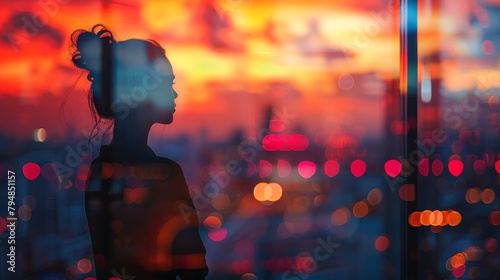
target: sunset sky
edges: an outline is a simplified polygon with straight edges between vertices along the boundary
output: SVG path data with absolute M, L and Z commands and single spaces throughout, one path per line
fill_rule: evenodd
M 187 128 L 192 132 L 208 126 L 215 134 L 226 133 L 232 128 L 240 126 L 250 128 L 260 125 L 263 106 L 271 104 L 278 107 L 288 107 L 305 121 L 320 118 L 324 120 L 317 128 L 339 124 L 373 124 L 372 129 L 379 129 L 383 116 L 383 105 L 377 97 L 385 95 L 383 80 L 397 79 L 399 64 L 399 37 L 397 7 L 384 0 L 356 1 L 264 1 L 260 0 L 172 1 L 148 0 L 99 1 L 63 0 L 32 1 L 23 0 L 4 3 L 0 15 L 0 85 L 0 97 L 15 96 L 21 104 L 35 106 L 33 112 L 10 112 L 14 114 L 22 114 L 15 128 L 12 123 L 2 122 L 0 129 L 7 132 L 25 136 L 38 127 L 48 127 L 48 134 L 64 131 L 54 110 L 60 110 L 62 104 L 66 122 L 78 128 L 88 126 L 90 118 L 86 101 L 86 92 L 90 84 L 80 70 L 76 69 L 71 62 L 70 34 L 77 29 L 88 29 L 98 23 L 104 24 L 121 40 L 135 38 L 156 40 L 165 48 L 176 75 L 176 89 L 179 93 L 176 120 L 169 130 L 179 132 Z M 478 36 L 468 27 L 467 18 L 470 11 L 476 11 L 478 5 L 468 0 L 469 5 L 452 5 L 446 15 L 426 11 L 431 9 L 426 0 L 421 2 L 419 50 L 422 56 L 443 49 L 439 42 L 439 32 L 452 35 L 459 30 Z M 477 81 L 477 74 L 455 68 L 447 83 L 451 89 L 466 88 Z M 446 47 L 446 51 L 456 56 L 467 56 L 471 51 L 466 42 L 454 37 L 448 37 L 454 47 Z M 268 89 L 271 82 L 285 84 L 299 92 L 298 98 L 286 98 L 289 88 Z M 47 93 L 57 104 L 40 104 L 40 97 Z M 362 84 L 358 86 L 347 85 L 347 91 L 339 77 L 347 77 L 347 83 Z M 224 130 L 215 124 L 225 121 Z

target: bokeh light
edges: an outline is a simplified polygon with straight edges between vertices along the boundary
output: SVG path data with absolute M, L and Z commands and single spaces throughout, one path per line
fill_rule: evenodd
M 401 199 L 405 201 L 411 201 L 415 200 L 415 188 L 414 184 L 405 184 L 401 186 L 398 192 Z
M 451 160 L 448 164 L 448 168 L 450 173 L 454 176 L 457 177 L 462 173 L 464 167 L 462 161 L 455 159 L 456 160 Z
M 388 160 L 384 165 L 384 169 L 387 174 L 392 177 L 395 177 L 399 175 L 402 169 L 402 165 L 400 161 L 393 159 L 392 160 Z
M 465 253 L 461 252 L 452 256 L 450 260 L 451 266 L 454 268 L 458 268 L 465 265 L 465 264 L 467 260 L 467 256 Z
M 83 259 L 79 260 L 77 265 L 78 269 L 80 272 L 85 274 L 90 272 L 92 269 L 92 263 L 87 259 Z
M 323 194 L 319 194 L 315 196 L 313 201 L 315 206 L 319 207 L 323 206 L 327 204 L 330 198 L 328 195 Z
M 498 247 L 498 243 L 496 239 L 494 238 L 489 238 L 485 240 L 484 245 L 485 251 L 491 253 L 495 253 L 497 251 Z
M 6 220 L 4 218 L 0 217 L 0 234 L 1 234 L 6 230 L 7 226 Z
M 368 193 L 367 198 L 368 203 L 369 203 L 374 206 L 379 204 L 382 200 L 383 196 L 381 190 L 378 188 L 374 188 L 376 189 L 373 189 Z
M 484 40 L 481 46 L 482 52 L 487 55 L 493 55 L 495 52 L 495 48 L 494 43 L 490 40 Z
M 443 222 L 443 215 L 441 211 L 437 210 L 433 211 L 432 211 L 429 217 L 430 224 L 433 226 L 440 226 Z
M 259 160 L 259 175 L 261 178 L 265 178 L 270 176 L 272 174 L 273 170 L 273 166 L 269 161 L 265 160 Z
M 331 221 L 333 225 L 340 226 L 346 224 L 350 218 L 350 214 L 351 215 L 348 209 L 346 208 L 341 208 L 334 211 L 331 216 Z
M 314 162 L 310 161 L 303 161 L 298 164 L 298 171 L 301 176 L 306 179 L 310 178 L 315 174 L 316 170 L 316 165 Z
M 345 74 L 341 74 L 338 79 L 338 84 L 341 89 L 346 91 L 352 89 L 354 85 L 354 79 L 352 75 L 348 73 L 343 73 Z
M 430 224 L 430 215 L 433 213 L 429 210 L 425 210 L 421 212 L 420 217 L 420 223 L 425 226 L 429 226 Z
M 500 160 L 497 160 L 495 163 L 495 169 L 498 174 L 500 174 Z
M 208 236 L 212 241 L 217 242 L 223 241 L 225 239 L 227 235 L 227 231 L 224 227 L 216 229 L 211 230 L 208 232 Z
M 26 205 L 23 205 L 19 207 L 18 211 L 18 215 L 20 219 L 24 221 L 28 221 L 31 219 L 32 215 L 32 210 L 30 206 Z
M 481 193 L 480 189 L 476 188 L 470 188 L 472 189 L 468 189 L 466 193 L 466 200 L 469 204 L 473 204 L 479 202 L 480 200 L 480 193 Z
M 442 161 L 441 161 L 438 159 L 437 159 L 433 161 L 431 166 L 432 172 L 434 176 L 439 176 L 443 172 L 444 168 Z
M 240 279 L 241 280 L 258 280 L 257 276 L 255 274 L 251 273 L 246 273 L 242 275 Z
M 466 270 L 466 266 L 464 265 L 461 266 L 456 268 L 453 268 L 452 273 L 454 277 L 459 278 L 463 276 Z
M 221 215 L 213 214 L 211 215 L 209 215 L 203 222 L 204 226 L 208 229 L 217 229 L 221 228 L 222 224 L 222 221 L 220 217 L 219 216 Z
M 480 160 L 476 160 L 473 164 L 473 168 L 475 172 L 479 175 L 483 175 L 487 167 L 487 163 L 483 160 L 479 159 Z
M 334 160 L 329 160 L 325 162 L 324 166 L 324 170 L 325 174 L 329 177 L 334 177 L 338 174 L 340 170 L 340 166 L 338 162 Z
M 295 265 L 297 268 L 298 273 L 307 274 L 313 273 L 317 269 L 317 265 L 314 259 L 309 252 L 301 252 L 295 259 Z
M 44 128 L 38 128 L 33 131 L 33 140 L 37 142 L 43 142 L 45 141 L 47 136 L 46 131 Z
M 40 167 L 38 164 L 31 162 L 27 162 L 29 163 L 24 164 L 22 168 L 23 175 L 29 180 L 33 181 L 34 180 L 40 175 L 41 168 Z
M 283 193 L 282 187 L 277 183 L 268 183 L 262 182 L 257 184 L 254 188 L 254 195 L 255 199 L 261 202 L 274 202 L 278 201 L 281 197 Z
M 303 151 L 307 149 L 309 145 L 309 140 L 306 135 L 300 134 L 279 134 L 281 135 L 273 134 L 267 134 L 262 140 L 262 145 L 265 151 Z M 271 125 L 274 127 L 276 125 Z
M 398 120 L 394 120 L 391 122 L 390 129 L 391 127 L 391 132 L 396 135 L 400 135 L 404 133 L 403 132 L 404 126 L 402 121 Z
M 424 210 L 421 212 L 417 211 L 410 214 L 408 218 L 408 223 L 412 226 L 416 227 L 423 226 L 431 226 L 431 230 L 435 233 L 441 232 L 441 227 L 448 225 L 453 226 L 457 226 L 461 221 L 461 215 L 459 212 L 452 210 L 433 210 L 435 211 L 428 210 Z
M 356 177 L 361 177 L 366 171 L 366 163 L 362 160 L 361 160 L 357 159 L 359 160 L 354 160 L 351 164 L 351 173 Z
M 385 236 L 379 236 L 375 241 L 375 247 L 377 251 L 385 251 L 389 246 L 389 239 Z
M 447 216 L 447 221 L 450 226 L 456 226 L 461 223 L 462 218 L 460 213 L 456 211 L 450 211 Z
M 421 175 L 424 176 L 428 176 L 429 174 L 429 160 L 428 158 L 424 158 L 419 162 L 418 167 L 418 169 Z
M 353 214 L 356 218 L 360 218 L 365 217 L 368 213 L 369 208 L 368 207 L 367 203 L 363 201 L 361 201 L 354 204 L 353 209 Z
M 500 226 L 500 211 L 492 211 L 489 216 L 489 222 L 494 226 Z
M 495 192 L 491 189 L 487 188 L 483 190 L 482 189 L 481 196 L 481 200 L 484 202 L 482 203 L 488 204 L 492 203 L 495 199 Z
M 280 178 L 284 178 L 290 175 L 292 169 L 291 165 L 288 161 L 279 159 L 277 165 L 277 169 L 278 175 Z
M 420 218 L 421 214 L 421 212 L 417 212 L 419 211 L 415 212 L 412 212 L 409 216 L 408 221 L 411 226 L 417 227 L 421 226 Z

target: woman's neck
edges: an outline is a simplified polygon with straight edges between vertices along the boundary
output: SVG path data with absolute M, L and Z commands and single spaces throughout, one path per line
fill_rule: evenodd
M 111 144 L 123 146 L 127 146 L 131 147 L 138 146 L 147 146 L 148 139 L 148 135 L 152 125 L 146 124 L 137 120 L 132 120 L 128 119 L 124 121 L 115 122 L 114 127 L 113 138 Z

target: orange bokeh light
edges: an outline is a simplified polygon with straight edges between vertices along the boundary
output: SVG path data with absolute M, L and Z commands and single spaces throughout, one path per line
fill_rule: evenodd
M 488 204 L 492 203 L 495 199 L 495 193 L 492 189 L 486 188 L 488 189 L 484 189 L 481 193 L 481 200 L 484 202 L 482 203 Z
M 494 211 L 490 214 L 489 219 L 489 221 L 492 225 L 497 226 L 499 226 L 500 224 L 500 211 Z
M 465 253 L 461 252 L 456 254 L 450 259 L 451 266 L 454 268 L 457 268 L 462 266 L 465 265 L 465 264 L 467 260 L 467 256 Z
M 442 224 L 443 220 L 443 215 L 441 211 L 437 210 L 436 210 L 432 212 L 431 213 L 429 219 L 431 225 L 435 226 L 439 226 Z
M 368 193 L 367 198 L 368 203 L 369 203 L 374 206 L 380 203 L 383 197 L 383 195 L 380 189 L 376 188 L 374 189 L 373 189 Z
M 445 210 L 443 211 L 441 211 L 441 212 L 443 216 L 443 218 L 441 224 L 438 226 L 445 226 L 449 223 L 448 222 L 447 218 L 449 211 Z
M 469 204 L 471 204 L 479 202 L 480 198 L 480 190 L 476 188 L 471 188 L 473 189 L 469 189 L 466 193 L 466 199 Z
M 333 212 L 331 216 L 331 221 L 333 225 L 338 225 L 336 226 L 344 225 L 348 221 L 350 217 L 350 213 L 348 209 L 346 208 L 340 208 Z
M 425 210 L 421 212 L 420 219 L 420 223 L 425 226 L 429 226 L 431 224 L 430 221 L 430 216 L 432 212 L 429 210 Z
M 204 226 L 209 229 L 216 229 L 221 228 L 222 224 L 222 222 L 220 218 L 214 215 L 209 215 L 203 222 Z
M 401 187 L 399 190 L 399 195 L 402 200 L 407 201 L 411 201 L 415 200 L 415 185 L 413 184 L 406 184 L 402 186 Z
M 367 215 L 369 209 L 367 203 L 363 201 L 359 201 L 361 202 L 357 202 L 353 207 L 353 215 L 357 218 L 361 218 Z
M 421 212 L 416 211 L 410 214 L 408 218 L 408 223 L 412 226 L 417 227 L 422 226 L 431 226 L 432 232 L 437 233 L 441 232 L 441 227 L 448 225 L 452 226 L 456 226 L 460 223 L 462 218 L 460 213 L 456 211 L 452 210 L 435 210 L 433 211 L 429 210 L 425 210 Z M 490 219 L 491 222 L 491 216 Z
M 450 211 L 447 216 L 447 221 L 450 226 L 456 226 L 459 224 L 460 224 L 462 218 L 460 213 L 456 211 Z
M 282 187 L 279 184 L 275 183 L 266 183 L 262 182 L 257 184 L 254 188 L 254 195 L 255 199 L 261 202 L 273 202 L 278 201 L 281 197 L 283 193 Z
M 384 251 L 388 248 L 389 244 L 389 239 L 385 236 L 381 236 L 377 238 L 375 242 L 375 246 L 376 250 L 380 251 Z
M 417 227 L 421 226 L 420 220 L 421 212 L 417 212 L 419 211 L 415 212 L 414 212 L 409 215 L 408 221 L 411 226 Z
M 78 269 L 81 273 L 89 273 L 92 269 L 92 265 L 90 261 L 91 260 L 85 259 L 81 259 L 78 263 L 77 265 Z

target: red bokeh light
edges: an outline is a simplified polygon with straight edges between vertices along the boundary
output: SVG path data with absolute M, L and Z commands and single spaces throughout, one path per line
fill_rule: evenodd
M 264 150 L 269 151 L 303 151 L 307 149 L 309 145 L 309 141 L 306 135 L 298 134 L 283 134 L 279 135 L 275 134 L 268 134 L 263 138 L 262 143 Z
M 394 177 L 398 176 L 400 173 L 402 169 L 402 163 L 397 160 L 393 159 L 387 161 L 384 166 L 385 171 L 389 176 Z
M 243 274 L 248 272 L 251 271 L 252 267 L 252 264 L 250 260 L 246 259 L 236 259 L 238 260 L 234 260 L 231 265 L 233 272 L 237 274 Z
M 448 168 L 450 173 L 454 176 L 457 177 L 462 173 L 464 166 L 461 160 L 455 159 L 456 160 L 451 160 L 448 164 Z
M 437 159 L 433 161 L 431 166 L 432 172 L 434 175 L 435 176 L 439 176 L 443 172 L 444 168 L 443 162 L 438 159 Z
M 361 177 L 366 171 L 366 163 L 362 160 L 361 160 L 357 159 L 359 160 L 354 160 L 351 164 L 351 173 L 356 177 Z
M 281 178 L 284 178 L 288 176 L 291 172 L 291 166 L 289 162 L 285 160 L 278 160 L 277 167 L 278 176 Z
M 81 259 L 78 263 L 77 265 L 78 269 L 81 273 L 89 273 L 92 269 L 92 265 L 90 261 L 91 260 L 85 259 Z
M 298 171 L 301 176 L 306 179 L 310 178 L 311 177 L 315 174 L 316 170 L 316 164 L 310 161 L 303 161 L 298 164 Z
M 284 130 L 285 128 L 285 123 L 284 121 L 280 119 L 275 119 L 277 120 L 271 120 L 270 123 L 269 127 L 270 131 L 275 132 L 280 132 Z
M 273 167 L 271 163 L 269 161 L 263 160 L 259 160 L 259 175 L 261 178 L 265 178 L 271 175 L 273 171 Z
M 388 248 L 389 244 L 389 241 L 387 237 L 385 236 L 381 236 L 377 238 L 375 242 L 375 247 L 377 251 L 384 251 Z
M 28 163 L 27 163 L 22 167 L 22 171 L 25 177 L 29 180 L 35 180 L 40 174 L 41 169 L 39 165 L 35 163 L 31 162 Z
M 485 171 L 487 166 L 486 161 L 482 160 L 476 160 L 473 165 L 474 170 L 478 175 L 482 175 Z
M 500 174 L 500 160 L 499 160 L 495 162 L 495 170 L 498 171 L 496 172 Z
M 208 232 L 208 237 L 213 241 L 218 242 L 222 241 L 226 238 L 227 234 L 227 231 L 224 227 L 218 229 L 214 229 Z
M 430 175 L 429 174 L 429 160 L 428 158 L 424 158 L 419 162 L 418 167 L 418 169 L 421 174 L 421 175 L 426 176 Z
M 463 265 L 456 268 L 453 268 L 452 273 L 454 277 L 459 278 L 463 276 L 465 272 L 466 268 L 466 267 L 467 266 Z
M 483 40 L 482 47 L 481 45 L 483 53 L 487 55 L 493 55 L 495 52 L 495 48 L 494 43 L 490 40 L 485 40 L 484 42 Z
M 499 226 L 500 224 L 500 211 L 494 211 L 490 214 L 489 219 L 489 221 L 492 225 L 497 226 Z
M 324 170 L 325 174 L 329 177 L 333 177 L 337 175 L 338 174 L 340 170 L 340 166 L 338 162 L 334 160 L 328 160 L 324 165 Z
M 0 234 L 2 234 L 5 230 L 7 228 L 6 225 L 6 220 L 4 218 L 0 218 Z

